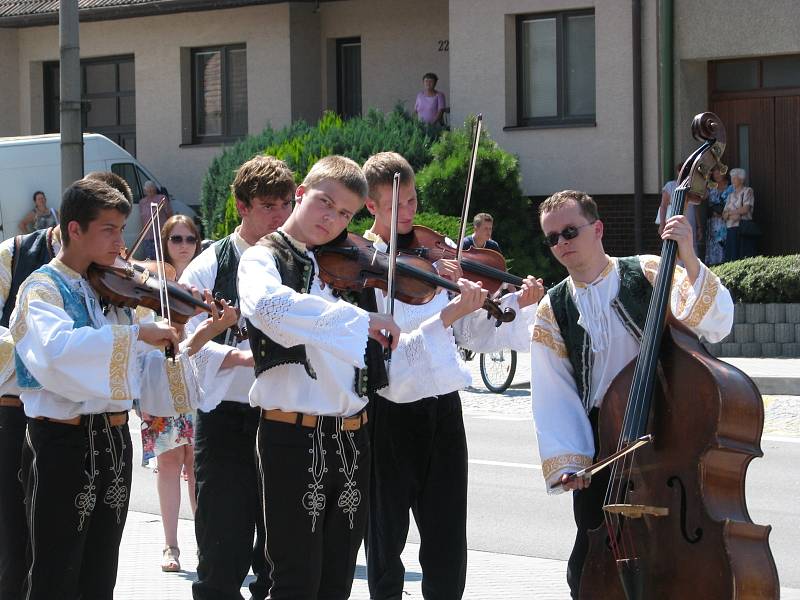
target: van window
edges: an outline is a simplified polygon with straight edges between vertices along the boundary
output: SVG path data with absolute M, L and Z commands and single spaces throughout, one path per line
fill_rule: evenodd
M 137 177 L 137 169 L 133 163 L 114 163 L 111 167 L 112 172 L 125 179 L 131 189 L 134 203 L 137 204 L 142 196 L 142 190 L 141 186 L 144 182 L 144 179 L 140 182 Z

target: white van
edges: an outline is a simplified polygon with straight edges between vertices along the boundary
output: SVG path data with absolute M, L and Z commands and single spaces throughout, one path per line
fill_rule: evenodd
M 61 200 L 60 134 L 0 138 L 0 239 L 6 239 L 19 233 L 18 224 L 33 207 L 33 194 L 39 190 L 45 192 L 48 207 L 59 209 Z M 143 194 L 144 183 L 148 180 L 153 181 L 164 194 L 165 190 L 154 175 L 125 150 L 104 136 L 88 133 L 83 135 L 84 143 L 84 174 L 94 171 L 111 171 L 123 177 L 129 184 L 133 195 L 134 206 L 125 228 L 125 242 L 130 247 L 141 227 L 138 203 Z M 170 202 L 174 212 L 194 217 L 196 211 L 171 197 Z

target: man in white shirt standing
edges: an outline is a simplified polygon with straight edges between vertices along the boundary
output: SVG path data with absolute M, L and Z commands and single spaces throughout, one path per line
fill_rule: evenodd
M 573 490 L 574 515 L 578 531 L 568 566 L 567 577 L 573 599 L 578 597 L 582 570 L 588 547 L 587 531 L 598 527 L 604 521 L 602 508 L 608 480 L 608 469 L 590 479 L 573 479 L 568 476 L 593 463 L 597 453 L 597 419 L 605 393 L 613 379 L 638 354 L 650 296 L 660 262 L 660 257 L 646 255 L 623 258 L 608 257 L 602 243 L 604 227 L 592 198 L 584 192 L 566 190 L 549 197 L 540 207 L 540 220 L 546 243 L 557 260 L 566 267 L 569 277 L 550 289 L 538 306 L 531 346 L 532 403 L 543 473 L 548 491 Z M 667 218 L 661 238 L 675 240 L 684 266 L 676 266 L 670 300 L 672 315 L 697 335 L 715 343 L 726 336 L 732 327 L 733 307 L 731 296 L 716 276 L 700 262 L 694 251 L 692 226 L 684 215 Z
M 255 458 L 255 447 L 260 411 L 249 404 L 248 393 L 254 380 L 252 351 L 246 338 L 237 340 L 230 331 L 205 346 L 198 356 L 201 380 L 206 394 L 198 410 L 195 431 L 195 465 L 197 500 L 195 527 L 198 549 L 198 579 L 192 586 L 194 600 L 241 600 L 240 588 L 251 566 L 256 578 L 250 585 L 251 597 L 256 600 L 263 600 L 267 595 L 270 584 L 264 553 L 264 526 L 258 491 L 259 478 Z M 211 289 L 215 297 L 239 305 L 236 277 L 240 257 L 249 247 L 284 223 L 291 213 L 295 185 L 292 172 L 284 162 L 273 157 L 260 155 L 244 163 L 237 172 L 232 189 L 242 221 L 233 233 L 216 242 L 191 262 L 182 275 L 181 282 L 200 289 Z M 186 325 L 190 332 L 201 320 L 198 316 Z

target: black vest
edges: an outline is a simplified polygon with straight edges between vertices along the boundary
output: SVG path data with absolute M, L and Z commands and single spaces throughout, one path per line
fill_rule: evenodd
M 591 379 L 594 359 L 589 336 L 585 329 L 578 324 L 580 313 L 571 296 L 567 278 L 549 290 L 548 293 L 556 320 L 565 343 L 579 395 L 587 412 L 590 410 Z M 612 302 L 612 307 L 618 315 L 628 331 L 637 341 L 641 341 L 653 288 L 642 271 L 639 257 L 619 258 L 620 289 L 617 296 Z
M 214 299 L 224 299 L 232 306 L 238 306 L 237 272 L 239 260 L 231 236 L 227 236 L 213 244 L 217 263 L 217 271 L 212 292 Z M 234 333 L 229 329 L 214 338 L 215 342 L 227 345 L 236 346 L 235 341 L 231 341 Z
M 306 254 L 294 247 L 285 236 L 278 231 L 261 238 L 257 244 L 267 247 L 275 258 L 282 283 L 299 293 L 308 293 L 314 278 L 313 263 Z M 302 364 L 310 377 L 316 380 L 316 374 L 308 360 L 304 344 L 287 348 L 277 343 L 248 321 L 247 325 L 252 352 L 254 357 L 256 378 L 266 370 L 279 365 L 292 363 Z M 365 355 L 366 369 L 355 369 L 355 383 L 354 388 L 360 397 L 389 385 L 381 347 L 375 340 L 369 339 Z M 374 290 L 368 289 L 364 293 L 342 295 L 343 299 L 371 312 L 377 311 Z
M 11 314 L 15 306 L 17 294 L 20 286 L 30 274 L 43 265 L 48 263 L 54 256 L 48 240 L 48 235 L 52 230 L 52 228 L 38 230 L 26 235 L 16 236 L 12 253 L 11 274 L 11 283 L 0 321 L 1 326 L 8 328 Z

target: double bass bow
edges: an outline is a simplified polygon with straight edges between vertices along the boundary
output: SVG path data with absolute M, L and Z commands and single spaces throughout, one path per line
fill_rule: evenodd
M 709 355 L 692 332 L 670 314 L 670 292 L 677 255 L 677 242 L 665 239 L 638 357 L 615 378 L 602 401 L 598 423 L 599 441 L 597 466 L 604 461 L 611 467 L 591 483 L 602 486 L 606 474 L 609 480 L 603 508 L 605 524 L 589 533 L 589 549 L 584 564 L 580 588 L 580 599 L 672 600 L 681 599 L 726 600 L 779 598 L 778 575 L 768 542 L 770 527 L 752 523 L 745 502 L 745 474 L 751 459 L 764 455 L 759 447 L 764 417 L 762 400 L 753 382 L 742 371 Z M 686 201 L 698 202 L 704 197 L 712 168 L 727 169 L 720 161 L 725 145 L 725 128 L 714 113 L 703 113 L 693 118 L 693 136 L 703 144 L 685 161 L 667 216 L 682 215 Z M 708 304 L 714 299 L 701 297 L 695 301 Z

